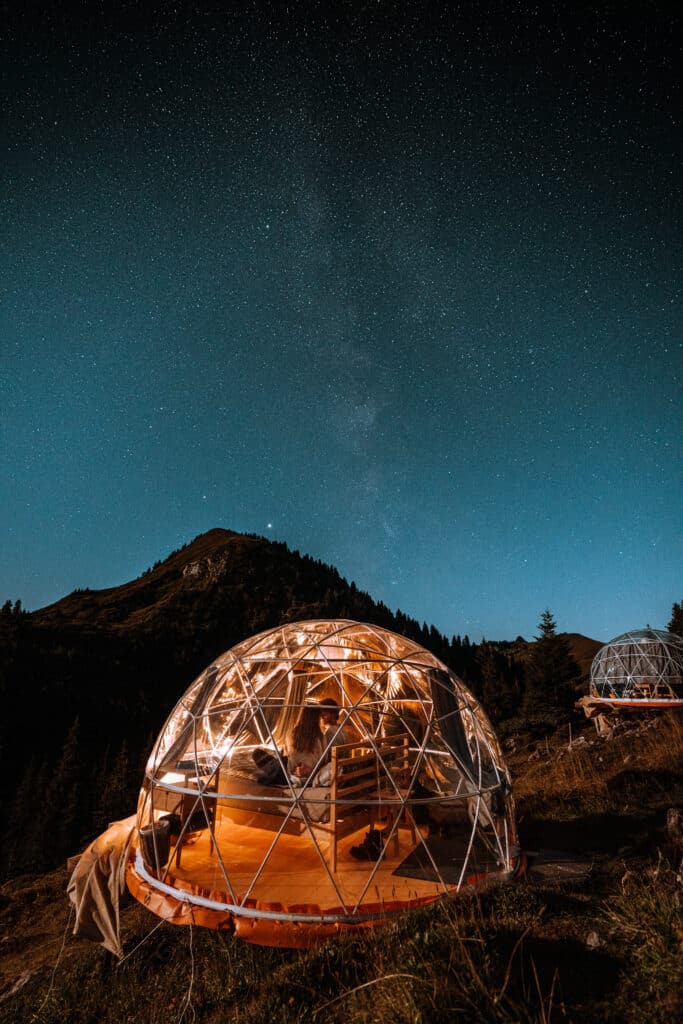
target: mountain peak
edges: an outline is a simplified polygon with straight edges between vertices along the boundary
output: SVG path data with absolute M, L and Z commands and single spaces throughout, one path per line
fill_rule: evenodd
M 244 535 L 231 530 L 220 528 L 214 528 L 195 537 L 192 541 L 175 551 L 160 563 L 161 567 L 174 569 L 182 571 L 185 565 L 216 555 L 230 545 L 236 545 L 250 547 L 255 544 L 269 543 L 263 539 L 258 539 L 254 536 Z

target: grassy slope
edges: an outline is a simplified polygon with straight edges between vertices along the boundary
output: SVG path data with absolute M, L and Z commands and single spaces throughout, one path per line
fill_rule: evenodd
M 308 952 L 260 949 L 216 933 L 160 925 L 142 906 L 132 903 L 122 916 L 127 959 L 118 967 L 99 947 L 67 937 L 60 957 L 68 916 L 65 868 L 43 876 L 15 880 L 0 889 L 0 1022 L 138 1022 L 192 1020 L 203 1022 L 340 1021 L 582 1021 L 667 1022 L 682 1016 L 676 997 L 681 990 L 681 883 L 672 867 L 681 853 L 666 845 L 663 827 L 667 807 L 683 804 L 682 758 L 683 722 L 671 714 L 632 725 L 609 741 L 598 740 L 589 722 L 571 751 L 567 750 L 567 733 L 532 746 L 519 738 L 511 757 L 522 837 L 528 851 L 563 850 L 579 861 L 560 881 L 543 873 L 540 863 L 528 879 L 407 916 L 381 931 L 344 939 Z M 586 944 L 592 931 L 598 937 L 595 949 Z
M 572 654 L 579 667 L 583 679 L 587 679 L 590 673 L 590 669 L 594 656 L 603 644 L 600 642 L 576 633 L 564 633 L 563 635 L 569 644 Z

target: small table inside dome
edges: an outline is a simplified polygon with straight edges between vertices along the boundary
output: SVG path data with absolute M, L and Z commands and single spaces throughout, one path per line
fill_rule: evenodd
M 180 820 L 180 835 L 176 843 L 175 862 L 180 867 L 182 845 L 186 842 L 189 836 L 208 827 L 211 833 L 211 849 L 214 849 L 213 827 L 216 813 L 217 772 L 208 777 L 197 776 L 196 766 L 191 768 L 176 768 L 165 773 L 159 781 L 190 792 L 183 792 L 155 787 L 153 798 L 154 811 L 161 811 L 177 815 Z M 207 794 L 207 798 L 202 800 L 199 793 Z

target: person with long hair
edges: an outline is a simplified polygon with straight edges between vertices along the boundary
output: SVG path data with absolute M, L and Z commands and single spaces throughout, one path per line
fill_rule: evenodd
M 323 734 L 320 724 L 320 705 L 306 705 L 302 709 L 297 723 L 292 730 L 287 745 L 288 770 L 291 777 L 302 782 L 309 777 L 320 761 L 325 747 Z

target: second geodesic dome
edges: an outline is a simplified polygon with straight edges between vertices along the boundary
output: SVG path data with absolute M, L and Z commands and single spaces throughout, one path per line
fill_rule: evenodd
M 683 638 L 669 632 L 646 628 L 627 632 L 611 640 L 597 652 L 591 666 L 590 685 L 591 697 L 617 705 L 637 707 L 654 706 L 666 707 L 683 706 Z
M 373 925 L 409 907 L 425 905 L 490 877 L 509 877 L 519 860 L 510 782 L 492 726 L 477 701 L 453 672 L 417 643 L 376 626 L 327 619 L 283 625 L 245 641 L 215 660 L 195 681 L 171 713 L 148 760 L 126 879 L 131 892 L 154 912 L 170 921 L 230 930 L 251 942 L 304 947 L 342 930 Z M 321 709 L 321 701 L 339 705 L 340 719 L 325 732 L 324 748 L 308 780 L 295 779 L 286 758 L 288 736 L 305 708 Z

